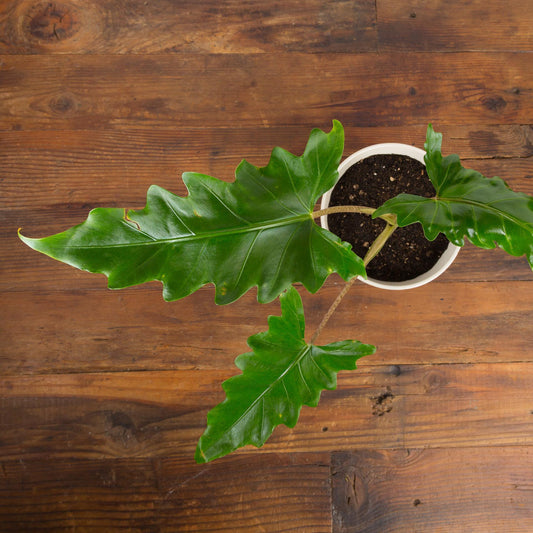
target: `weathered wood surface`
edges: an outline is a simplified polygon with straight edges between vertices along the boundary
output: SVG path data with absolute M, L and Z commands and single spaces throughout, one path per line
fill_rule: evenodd
M 214 289 L 207 287 L 180 301 L 167 303 L 162 300 L 159 282 L 154 284 L 153 290 L 145 288 L 105 291 L 105 277 L 100 276 L 101 286 L 92 290 L 16 291 L 4 293 L 0 315 L 4 329 L 5 348 L 2 359 L 2 374 L 8 375 L 111 371 L 115 370 L 216 369 L 231 368 L 234 357 L 248 350 L 246 340 L 251 334 L 268 329 L 267 315 L 279 315 L 279 303 L 258 305 L 254 290 L 230 306 L 214 306 Z M 319 339 L 322 344 L 345 338 L 355 338 L 378 346 L 376 354 L 360 362 L 365 365 L 428 363 L 435 364 L 460 363 L 533 362 L 533 353 L 527 346 L 533 339 L 529 320 L 533 312 L 529 281 L 468 283 L 443 281 L 408 292 L 377 291 L 361 283 L 354 286 Z M 325 312 L 343 286 L 329 282 L 317 295 L 310 295 L 300 288 L 306 310 L 307 334 L 310 338 Z M 206 316 L 218 326 L 206 330 Z
M 294 0 L 266 4 L 258 0 L 216 2 L 210 1 L 186 2 L 131 0 L 127 2 L 114 2 L 110 0 L 95 0 L 89 3 L 73 0 L 52 3 L 13 0 L 4 2 L 0 10 L 0 54 L 76 53 L 81 54 L 227 53 L 339 52 L 348 53 L 377 51 L 381 49 L 438 51 L 443 50 L 491 50 L 530 51 L 533 18 L 530 0 L 517 0 L 513 2 L 476 0 L 472 1 L 450 0 L 444 6 L 441 0 L 418 0 L 414 1 L 380 0 L 337 1 L 309 0 L 304 3 Z
M 515 189 L 533 195 L 533 153 L 532 0 L 411 1 L 393 0 L 250 2 L 108 0 L 84 1 L 8 0 L 0 3 L 0 346 L 0 531 L 143 531 L 461 532 L 533 532 L 533 358 L 533 275 L 524 259 L 465 246 L 451 269 L 431 285 L 403 294 L 355 285 L 319 339 L 323 343 L 351 337 L 379 346 L 375 355 L 361 360 L 357 371 L 340 373 L 338 390 L 324 392 L 318 409 L 303 408 L 297 428 L 278 427 L 264 449 L 248 448 L 211 464 L 195 466 L 192 456 L 208 410 L 224 398 L 220 383 L 237 372 L 232 359 L 247 350 L 246 337 L 266 329 L 267 315 L 279 313 L 279 304 L 258 305 L 253 291 L 231 306 L 215 307 L 210 286 L 179 302 L 164 303 L 158 283 L 120 291 L 107 291 L 105 278 L 74 270 L 28 250 L 15 236 L 18 228 L 31 237 L 51 234 L 81 222 L 93 206 L 143 207 L 150 183 L 185 195 L 180 173 L 192 170 L 231 180 L 242 157 L 263 166 L 275 144 L 300 154 L 311 127 L 329 128 L 334 117 L 343 121 L 346 132 L 345 155 L 378 141 L 422 145 L 428 121 L 444 134 L 444 153 L 459 152 L 466 166 L 503 178 Z M 302 293 L 310 336 L 343 283 L 332 276 L 317 295 Z
M 274 2 L 229 0 L 223 2 L 187 0 L 178 2 L 167 0 L 148 2 L 144 0 L 115 1 L 109 0 L 94 0 L 90 3 L 76 0 L 55 3 L 23 1 L 4 2 L 0 20 L 0 27 L 6 39 L 0 46 L 0 53 L 16 54 L 69 53 L 129 54 L 180 53 L 190 54 L 215 53 L 275 53 L 296 51 L 313 52 L 349 52 L 375 50 L 377 44 L 375 0 L 361 0 L 355 3 L 345 0 L 338 2 L 318 0 Z
M 144 205 L 146 190 L 151 183 L 156 182 L 178 194 L 187 194 L 180 176 L 185 170 L 206 173 L 229 181 L 234 178 L 235 169 L 243 158 L 258 166 L 267 164 L 272 147 L 278 145 L 294 153 L 302 154 L 310 130 L 306 127 L 291 126 L 286 128 L 262 128 L 216 129 L 204 133 L 201 128 L 186 128 L 179 130 L 98 130 L 88 138 L 85 131 L 60 131 L 51 136 L 49 132 L 33 131 L 0 132 L 0 143 L 3 148 L 5 161 L 3 196 L 3 208 L 18 209 L 47 209 L 52 194 L 63 200 L 61 207 L 87 209 L 94 206 Z M 457 128 L 433 124 L 444 135 L 443 150 L 445 154 L 459 153 L 465 166 L 472 167 L 488 176 L 498 175 L 522 192 L 533 194 L 532 172 L 527 159 L 533 155 L 533 128 L 521 125 L 506 127 L 479 126 Z M 367 145 L 382 142 L 399 142 L 424 147 L 426 125 L 409 127 L 387 128 L 346 128 L 346 156 Z M 39 187 L 33 187 L 33 177 L 38 172 L 40 178 Z M 27 194 L 20 196 L 19 187 L 27 188 Z M 324 128 L 330 129 L 331 124 L 324 124 Z
M 156 531 L 177 532 L 218 531 L 222 532 L 279 531 L 309 531 L 324 533 L 331 532 L 331 488 L 329 482 L 329 454 L 304 454 L 285 453 L 279 454 L 233 457 L 224 463 L 212 463 L 199 468 L 188 459 L 178 456 L 124 459 L 84 459 L 72 458 L 55 461 L 52 477 L 48 463 L 41 460 L 25 460 L 3 461 L 0 490 L 0 527 L 2 531 L 71 531 L 78 529 L 85 531 L 128 531 L 141 533 Z
M 428 123 L 445 124 L 468 123 L 482 125 L 498 123 L 528 124 L 533 122 L 533 96 L 524 77 L 531 67 L 530 54 L 502 52 L 494 53 L 469 52 L 459 53 L 390 52 L 361 54 L 287 54 L 281 62 L 277 54 L 136 55 L 108 55 L 103 62 L 100 55 L 5 55 L 2 59 L 3 76 L 10 89 L 5 91 L 0 101 L 3 129 L 95 129 L 140 126 L 156 129 L 209 123 L 210 127 L 264 127 L 300 124 L 308 126 L 329 127 L 332 118 L 363 127 Z
M 451 531 L 461 533 L 485 533 L 489 531 L 505 531 L 520 533 L 528 531 L 533 520 L 533 510 L 531 503 L 533 460 L 530 447 L 517 446 L 502 448 L 425 449 L 369 450 L 334 454 L 332 464 L 334 530 L 340 533 L 372 533 L 380 531 L 403 533 L 407 531 L 446 533 Z M 492 517 L 489 525 L 487 516 Z
M 409 2 L 393 0 L 377 0 L 378 26 L 378 42 L 381 50 L 432 51 L 443 50 L 454 52 L 458 50 L 484 51 L 507 50 L 530 52 L 532 48 L 533 41 L 531 30 L 533 23 L 533 8 L 530 0 L 520 0 L 509 2 L 502 0 L 494 0 L 490 2 L 483 0 L 450 0 L 445 3 L 440 0 L 413 0 Z

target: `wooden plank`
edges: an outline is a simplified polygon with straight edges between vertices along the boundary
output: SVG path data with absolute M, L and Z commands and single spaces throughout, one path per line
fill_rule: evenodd
M 297 426 L 292 430 L 280 425 L 261 451 L 249 446 L 236 454 L 304 452 L 309 453 L 360 449 L 393 448 L 533 445 L 532 389 L 533 363 L 523 363 L 371 366 L 362 362 L 358 371 L 341 373 L 337 390 L 325 392 L 318 408 L 303 407 Z M 225 398 L 220 383 L 225 379 L 238 373 L 237 369 L 215 370 L 206 369 L 162 372 L 117 372 L 93 374 L 14 376 L 0 378 L 0 455 L 6 460 L 49 458 L 89 458 L 150 457 L 177 454 L 192 459 L 197 441 L 205 428 L 206 412 Z
M 317 54 L 313 55 L 294 53 L 281 56 L 274 54 L 232 55 L 178 55 L 109 56 L 104 64 L 99 56 L 84 55 L 34 56 L 1 56 L 3 79 L 0 95 L 0 112 L 4 118 L 1 129 L 82 130 L 123 127 L 172 128 L 201 124 L 211 127 L 242 127 L 299 125 L 304 126 L 329 126 L 333 117 L 348 125 L 367 126 L 392 126 L 422 124 L 428 121 L 441 125 L 472 123 L 480 126 L 494 123 L 525 124 L 532 122 L 533 93 L 529 76 L 530 57 L 521 53 L 451 53 Z M 271 90 L 276 79 L 276 92 Z
M 533 468 L 533 457 L 531 446 L 440 449 L 361 450 L 332 454 L 333 533 L 372 533 L 376 532 L 401 533 L 408 531 L 446 533 L 451 531 L 461 533 L 485 533 L 489 531 L 505 531 L 519 533 L 533 530 L 533 493 L 531 479 Z
M 88 460 L 73 458 L 50 462 L 43 459 L 3 461 L 0 476 L 0 525 L 2 532 L 39 531 L 70 531 L 74 529 L 84 531 L 177 532 L 238 532 L 261 531 L 267 532 L 308 531 L 327 533 L 331 532 L 331 516 L 329 479 L 330 467 L 328 454 L 279 454 L 236 457 L 201 466 L 175 455 L 144 459 Z
M 99 131 L 89 134 L 84 131 L 37 132 L 33 131 L 0 132 L 0 141 L 3 154 L 2 209 L 38 209 L 52 206 L 59 208 L 82 206 L 143 206 L 148 186 L 155 183 L 181 195 L 186 195 L 186 190 L 180 177 L 184 171 L 193 171 L 213 175 L 227 181 L 233 180 L 236 167 L 244 157 L 257 166 L 266 166 L 273 146 L 281 146 L 298 155 L 303 153 L 310 129 L 295 126 L 290 128 L 228 129 L 203 130 L 193 129 L 152 131 L 148 130 Z M 488 176 L 499 175 L 523 193 L 533 194 L 532 171 L 528 157 L 533 155 L 533 129 L 526 126 L 501 126 L 481 128 L 464 126 L 444 129 L 444 153 L 459 153 L 464 165 L 475 169 Z M 425 138 L 424 127 L 408 127 L 391 130 L 383 128 L 355 128 L 348 126 L 346 130 L 346 155 L 371 144 L 382 142 L 402 142 L 423 147 Z
M 0 32 L 4 37 L 0 45 L 0 54 L 88 54 L 219 53 L 339 52 L 346 53 L 375 51 L 378 45 L 383 49 L 436 51 L 441 50 L 531 50 L 531 9 L 527 0 L 519 0 L 510 4 L 494 0 L 491 4 L 478 0 L 466 3 L 453 0 L 444 11 L 439 0 L 425 1 L 360 0 L 356 3 L 312 0 L 303 5 L 298 1 L 278 2 L 267 7 L 257 0 L 242 3 L 232 0 L 222 4 L 212 1 L 173 3 L 168 0 L 149 5 L 137 0 L 124 4 L 100 0 L 89 5 L 68 0 L 58 4 L 36 4 L 32 2 L 5 2 L 0 11 Z M 462 13 L 459 25 L 456 12 Z
M 207 368 L 231 368 L 235 357 L 248 350 L 245 340 L 251 335 L 267 329 L 267 315 L 279 315 L 279 303 L 258 304 L 253 290 L 229 306 L 215 306 L 212 288 L 207 287 L 184 299 L 170 303 L 164 302 L 159 289 L 125 289 L 121 291 L 91 290 L 6 292 L 2 294 L 3 305 L 0 309 L 1 347 L 0 373 L 6 375 L 48 373 Z M 533 332 L 531 324 L 533 282 L 435 283 L 410 291 L 384 291 L 360 284 L 354 285 L 322 333 L 319 342 L 324 344 L 353 337 L 378 346 L 377 352 L 368 360 L 368 364 L 389 364 L 532 361 Z M 300 288 L 306 311 L 307 336 L 310 337 L 343 285 L 330 283 L 314 296 Z
M 382 50 L 425 51 L 431 52 L 445 50 L 453 51 L 502 50 L 531 51 L 533 44 L 531 33 L 533 22 L 533 12 L 530 0 L 517 0 L 510 2 L 503 0 L 494 0 L 490 2 L 483 0 L 448 0 L 445 5 L 439 0 L 377 0 L 379 47 Z
M 375 0 L 359 0 L 355 3 L 345 0 L 308 0 L 304 3 L 294 0 L 272 2 L 228 0 L 221 2 L 211 0 L 174 2 L 169 0 L 148 3 L 143 0 L 131 0 L 127 3 L 104 0 L 94 0 L 90 3 L 71 0 L 51 4 L 26 1 L 5 1 L 0 8 L 0 54 L 124 54 L 185 53 L 190 54 L 213 53 L 275 53 L 297 51 L 317 53 L 326 52 L 350 53 L 376 50 Z
M 238 163 L 244 158 L 259 166 L 266 164 L 274 146 L 280 146 L 296 154 L 303 153 L 310 130 L 306 125 L 264 127 L 257 125 L 255 127 L 221 128 L 186 127 L 177 129 L 118 128 L 114 130 L 97 130 L 89 132 L 74 130 L 44 131 L 0 131 L 0 138 L 7 175 L 22 179 L 26 175 L 39 172 L 43 179 L 53 175 L 57 178 L 77 180 L 77 174 L 81 172 L 84 179 L 95 179 L 104 176 L 108 179 L 133 174 L 138 178 L 176 179 L 175 175 L 187 170 L 208 173 L 230 180 Z M 533 155 L 533 127 L 529 125 L 496 124 L 484 126 L 476 125 L 448 125 L 434 124 L 434 128 L 444 134 L 443 154 L 457 153 L 464 160 L 497 159 L 513 160 L 517 158 L 525 159 Z M 361 127 L 345 123 L 345 156 L 372 144 L 387 142 L 410 144 L 423 148 L 427 124 L 390 127 Z M 332 122 L 327 121 L 314 125 L 329 131 Z M 508 161 L 495 161 L 499 165 L 507 166 Z
M 22 292 L 13 294 L 1 313 L 2 345 L 1 374 L 14 374 L 50 372 L 62 372 L 61 368 L 69 367 L 67 372 L 85 372 L 93 370 L 127 369 L 132 370 L 181 368 L 228 368 L 238 354 L 247 351 L 246 339 L 256 332 L 267 329 L 267 314 L 279 314 L 279 304 L 261 305 L 257 303 L 253 294 L 248 294 L 239 306 L 215 306 L 213 292 L 207 288 L 179 302 L 165 303 L 159 290 L 127 290 L 119 292 L 99 291 L 78 291 L 68 294 L 59 292 L 43 293 Z

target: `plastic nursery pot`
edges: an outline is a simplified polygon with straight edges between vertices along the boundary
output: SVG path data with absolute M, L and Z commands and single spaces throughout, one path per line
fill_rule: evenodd
M 404 281 L 383 281 L 371 278 L 365 279 L 359 276 L 359 279 L 365 283 L 375 287 L 390 290 L 404 290 L 418 287 L 426 284 L 433 280 L 443 273 L 452 263 L 456 257 L 460 248 L 450 243 L 447 248 L 432 268 L 424 273 L 412 279 Z M 352 166 L 359 161 L 371 156 L 385 154 L 394 154 L 408 156 L 425 165 L 424 159 L 425 151 L 421 149 L 408 145 L 396 143 L 383 143 L 369 146 L 358 151 L 346 158 L 339 166 L 339 181 L 341 180 L 344 173 Z M 324 194 L 321 201 L 321 209 L 326 209 L 329 205 L 332 189 Z M 321 226 L 328 230 L 328 218 L 326 214 L 321 217 Z

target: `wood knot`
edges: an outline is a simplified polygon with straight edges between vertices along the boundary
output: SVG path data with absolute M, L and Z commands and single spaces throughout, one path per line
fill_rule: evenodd
M 106 429 L 105 433 L 110 437 L 110 439 L 125 448 L 128 448 L 137 442 L 137 429 L 134 422 L 128 414 L 120 411 L 114 411 L 106 413 Z
M 502 110 L 506 107 L 507 103 L 501 96 L 491 96 L 489 97 L 483 97 L 481 100 L 482 105 L 489 110 L 494 112 L 498 112 Z
M 447 381 L 445 377 L 436 371 L 431 371 L 424 375 L 423 380 L 423 385 L 425 393 L 431 393 L 442 387 L 446 385 Z
M 61 41 L 69 38 L 78 32 L 80 25 L 74 9 L 70 6 L 58 3 L 47 2 L 37 4 L 31 9 L 28 17 L 27 30 L 33 38 L 46 43 L 51 43 Z
M 73 96 L 69 94 L 63 94 L 58 96 L 51 99 L 49 103 L 50 109 L 54 112 L 61 115 L 66 115 L 76 110 L 78 106 Z
M 135 425 L 129 415 L 123 412 L 119 411 L 112 411 L 109 416 L 109 420 L 113 428 L 120 427 L 129 430 L 135 430 Z

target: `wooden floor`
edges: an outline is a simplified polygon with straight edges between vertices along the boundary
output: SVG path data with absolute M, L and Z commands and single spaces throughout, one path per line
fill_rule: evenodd
M 524 259 L 465 246 L 452 268 L 434 283 L 402 294 L 355 285 L 320 338 L 323 343 L 352 337 L 379 346 L 376 354 L 361 361 L 359 370 L 340 374 L 338 390 L 324 393 L 318 409 L 304 408 L 295 430 L 280 426 L 262 450 L 247 449 L 206 465 L 196 465 L 192 457 L 209 409 L 224 398 L 220 383 L 237 372 L 232 360 L 246 349 L 247 336 L 267 329 L 267 315 L 280 313 L 278 304 L 259 305 L 253 290 L 231 306 L 215 307 L 212 287 L 205 287 L 182 301 L 164 303 L 158 283 L 120 291 L 106 290 L 106 279 L 72 269 L 30 250 L 17 239 L 17 228 L 34 237 L 55 233 L 82 221 L 95 206 L 143 207 L 151 183 L 185 195 L 180 174 L 192 170 L 231 180 L 242 157 L 263 166 L 275 144 L 301 154 L 311 127 L 329 129 L 335 117 L 346 127 L 346 154 L 375 142 L 401 142 L 422 147 L 427 122 L 444 133 L 444 153 L 459 152 L 468 167 L 506 179 L 513 188 L 533 195 L 533 0 L 294 0 L 268 2 L 255 0 L 62 0 L 0 1 L 0 291 L 0 531 L 264 532 L 427 533 L 533 532 L 533 275 Z M 331 277 L 317 295 L 302 293 L 309 327 L 313 330 L 343 285 L 339 277 Z

